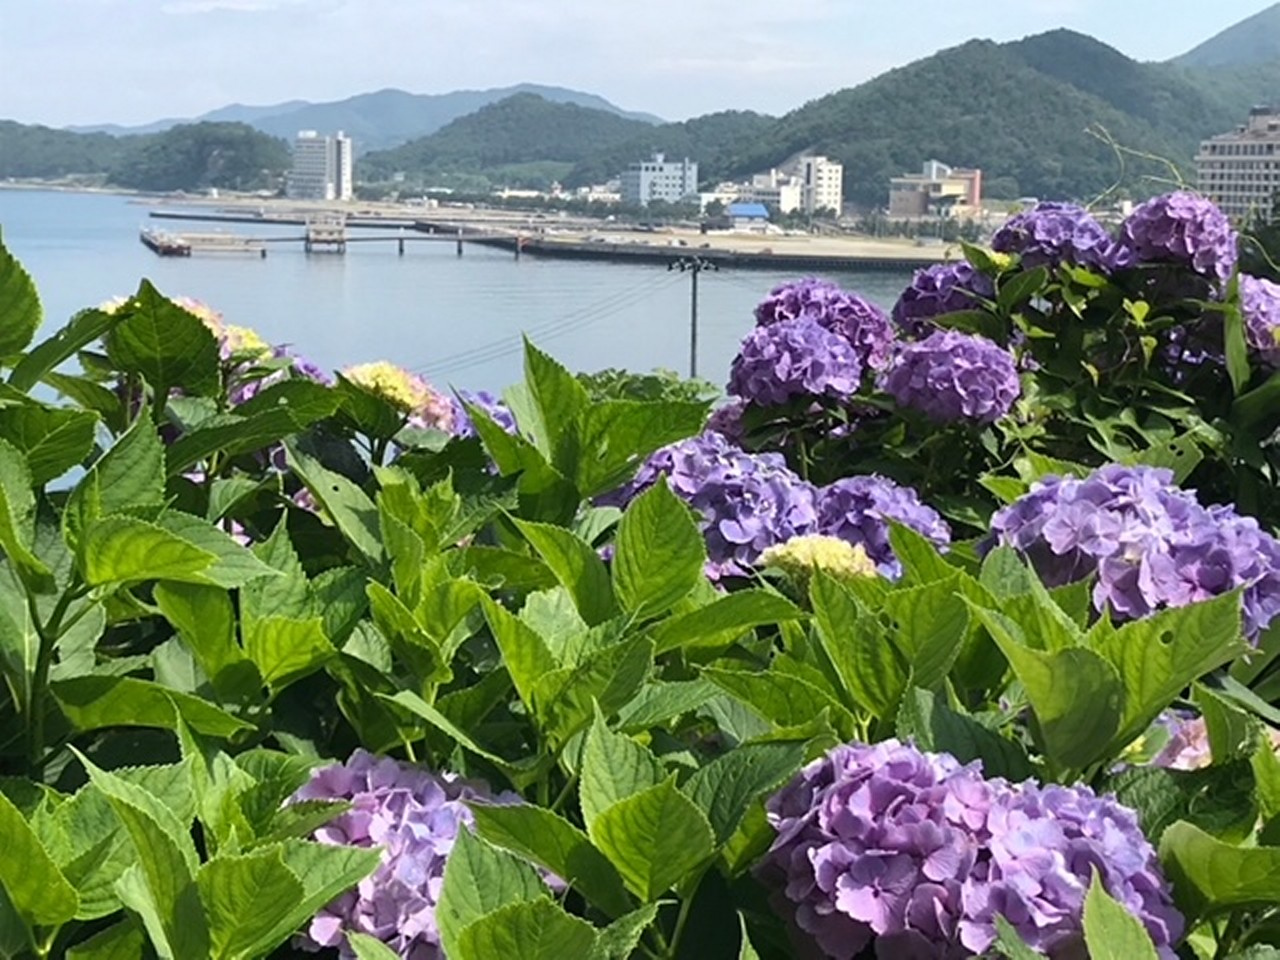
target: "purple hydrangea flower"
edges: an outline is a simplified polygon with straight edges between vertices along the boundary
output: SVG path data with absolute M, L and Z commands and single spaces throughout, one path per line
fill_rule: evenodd
M 1082 904 L 1096 867 L 1108 892 L 1143 921 L 1162 957 L 1174 958 L 1172 946 L 1184 929 L 1151 849 L 1132 811 L 1083 787 L 1019 785 L 982 777 L 980 763 L 961 765 L 950 755 L 925 753 L 892 739 L 872 746 L 842 745 L 808 766 L 767 803 L 767 816 L 777 835 L 761 871 L 779 883 L 800 928 L 812 935 L 827 957 L 851 960 L 872 944 L 881 958 L 958 958 L 987 951 L 995 940 L 995 916 L 1004 915 L 1033 948 L 1058 956 L 1082 951 Z
M 902 569 L 890 545 L 888 521 L 895 521 L 915 530 L 941 548 L 950 544 L 950 528 L 937 512 L 921 502 L 916 491 L 880 476 L 870 475 L 845 478 L 817 490 L 818 532 L 862 546 L 883 575 L 895 579 L 901 575 Z
M 1011 218 L 992 238 L 992 248 L 998 252 L 1019 254 L 1023 267 L 1054 266 L 1065 263 L 1107 272 L 1113 267 L 1115 241 L 1103 226 L 1084 208 L 1068 203 L 1044 202 Z
M 1082 929 L 1083 902 L 1096 869 L 1108 893 L 1143 924 L 1162 958 L 1175 958 L 1173 946 L 1184 934 L 1184 919 L 1173 905 L 1169 885 L 1161 873 L 1155 851 L 1142 833 L 1136 813 L 1109 796 L 1099 797 L 1087 786 L 1038 785 L 1029 781 L 1001 792 L 989 810 L 986 827 L 990 834 L 986 852 L 979 856 L 964 892 L 964 917 L 959 924 L 961 942 L 976 954 L 987 951 L 995 941 L 995 916 L 1004 915 L 1028 944 L 1048 956 L 1083 956 Z
M 1137 619 L 1163 609 L 1183 606 L 1243 587 L 1245 633 L 1254 637 L 1280 613 L 1280 541 L 1263 531 L 1253 518 L 1240 516 L 1229 506 L 1202 506 L 1193 493 L 1174 486 L 1172 471 L 1157 468 L 1107 465 L 1084 479 L 1049 477 L 1034 485 L 1029 493 L 997 513 L 991 521 L 996 543 L 1013 547 L 1028 558 L 1046 584 L 1056 586 L 1097 575 L 1092 601 L 1099 611 L 1109 608 L 1119 619 Z
M 1015 360 L 1011 354 L 985 338 L 952 331 L 938 331 L 923 340 L 901 344 L 880 386 L 900 404 L 918 410 L 936 421 L 945 422 L 966 419 L 986 423 L 993 422 L 1008 413 L 1021 391 Z
M 845 290 L 831 282 L 816 278 L 805 278 L 775 287 L 766 299 L 757 306 L 755 313 L 758 324 L 763 326 L 798 319 L 808 319 L 845 338 L 853 347 L 862 365 L 881 370 L 889 360 L 896 331 L 894 325 L 882 309 L 859 295 Z
M 1160 753 L 1153 758 L 1152 765 L 1176 770 L 1191 771 L 1209 766 L 1213 761 L 1211 746 L 1204 717 L 1176 711 L 1167 711 L 1156 720 L 1156 725 L 1169 730 L 1169 740 Z M 1280 751 L 1280 730 L 1269 729 L 1262 734 L 1267 737 L 1273 749 Z
M 1247 344 L 1262 363 L 1271 368 L 1280 369 L 1280 284 L 1241 273 L 1240 278 L 1240 305 L 1244 321 Z
M 517 425 L 513 414 L 504 402 L 487 391 L 461 391 L 458 396 L 464 401 L 483 410 L 506 432 L 513 435 L 517 433 Z M 462 438 L 477 436 L 473 422 L 458 398 L 450 398 L 452 409 L 453 436 Z
M 1137 207 L 1121 226 L 1119 241 L 1121 253 L 1134 263 L 1171 264 L 1187 267 L 1211 281 L 1224 282 L 1231 276 L 1237 261 L 1237 235 L 1226 216 L 1211 200 L 1190 192 L 1178 191 L 1153 198 Z
M 485 784 L 465 782 L 448 773 L 437 773 L 357 750 L 346 763 L 320 768 L 294 795 L 292 800 L 349 800 L 352 808 L 316 831 L 313 838 L 320 843 L 382 848 L 382 863 L 372 874 L 322 909 L 298 938 L 305 949 L 338 948 L 344 960 L 355 957 L 344 936 L 347 931 L 362 932 L 380 939 L 406 960 L 443 960 L 435 910 L 443 883 L 444 869 L 459 829 L 473 826 L 473 816 L 464 801 L 477 799 L 506 803 L 519 802 L 514 794 L 493 795 Z
M 289 346 L 282 345 L 272 348 L 271 356 L 276 359 L 290 359 L 290 364 L 263 376 L 247 377 L 254 369 L 252 364 L 230 372 L 228 376 L 228 400 L 232 407 L 247 402 L 268 387 L 289 379 L 306 379 L 325 386 L 333 386 L 333 378 L 318 366 L 305 358 L 292 355 Z
M 978 298 L 994 298 L 995 292 L 994 285 L 990 278 L 978 271 L 965 260 L 956 263 L 938 264 L 916 271 L 909 287 L 903 292 L 892 311 L 893 320 L 904 330 L 915 336 L 920 336 L 936 328 L 929 322 L 936 317 L 951 313 L 982 308 Z
M 863 367 L 848 341 L 812 320 L 802 318 L 755 327 L 744 339 L 732 364 L 728 389 L 730 393 L 751 402 L 766 406 L 783 404 L 794 397 L 823 396 L 843 399 L 857 391 Z
M 742 419 L 746 406 L 745 401 L 735 398 L 713 411 L 706 425 L 707 430 L 719 434 L 734 443 L 740 443 L 744 435 L 744 428 Z
M 700 517 L 709 557 L 707 572 L 712 578 L 744 575 L 756 564 L 763 550 L 797 536 L 814 532 L 816 517 L 814 488 L 790 470 L 780 453 L 746 453 L 720 434 L 710 432 L 662 448 L 647 460 L 632 482 L 598 502 L 623 507 L 665 474 L 671 490 L 692 507 Z

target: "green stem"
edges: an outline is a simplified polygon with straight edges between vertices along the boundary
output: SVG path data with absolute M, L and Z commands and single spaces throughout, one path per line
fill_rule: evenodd
M 569 797 L 578 780 L 578 774 L 575 773 L 570 776 L 552 804 L 550 808 L 553 812 L 558 811 L 561 806 Z
M 675 960 L 682 937 L 689 918 L 693 901 L 697 890 L 710 865 L 709 863 L 694 876 L 693 881 L 683 888 L 684 894 L 667 952 L 668 960 Z
M 34 771 L 43 762 L 45 730 L 44 726 L 48 680 L 57 641 L 63 635 L 62 620 L 76 595 L 74 587 L 68 587 L 62 594 L 54 608 L 47 623 L 41 626 L 38 608 L 33 594 L 27 593 L 28 609 L 40 643 L 28 707 L 29 712 L 28 739 L 28 758 Z

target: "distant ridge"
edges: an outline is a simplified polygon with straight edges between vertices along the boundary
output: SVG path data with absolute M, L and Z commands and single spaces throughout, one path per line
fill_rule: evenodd
M 329 102 L 289 101 L 272 105 L 256 106 L 233 104 L 190 119 L 168 119 L 130 128 L 117 125 L 83 126 L 68 129 L 81 133 L 102 132 L 118 135 L 160 132 L 181 123 L 201 121 L 244 122 L 269 135 L 291 139 L 299 130 L 344 131 L 353 138 L 359 152 L 389 148 L 435 132 L 454 120 L 516 94 L 533 93 L 547 101 L 599 110 L 627 119 L 650 124 L 662 123 L 662 119 L 650 114 L 627 111 L 594 94 L 556 86 L 524 83 L 512 86 L 479 90 L 460 90 L 442 94 L 417 94 L 390 88 Z
M 1215 35 L 1172 61 L 1182 66 L 1196 68 L 1252 66 L 1280 61 L 1280 3 L 1277 3 Z

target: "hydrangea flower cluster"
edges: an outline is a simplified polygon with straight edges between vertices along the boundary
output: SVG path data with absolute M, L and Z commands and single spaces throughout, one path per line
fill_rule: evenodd
M 387 361 L 378 361 L 344 368 L 341 373 L 346 380 L 381 397 L 407 415 L 408 423 L 413 427 L 438 429 L 446 432 L 452 432 L 454 408 L 450 398 L 436 390 L 423 378 Z
M 1244 321 L 1246 341 L 1248 346 L 1266 366 L 1280 370 L 1280 285 L 1242 273 L 1239 278 L 1240 303 Z
M 746 453 L 722 435 L 708 430 L 699 436 L 664 447 L 647 459 L 631 482 L 599 500 L 600 504 L 624 507 L 664 474 L 671 489 L 699 514 L 709 556 L 707 572 L 712 578 L 746 575 L 768 548 L 814 534 L 831 536 L 863 548 L 882 574 L 897 576 L 901 571 L 889 545 L 887 519 L 903 522 L 940 545 L 949 543 L 950 530 L 937 513 L 920 502 L 915 492 L 879 476 L 850 478 L 817 488 L 791 471 L 780 453 Z
M 1169 740 L 1159 754 L 1151 761 L 1153 765 L 1175 770 L 1190 771 L 1208 767 L 1212 762 L 1212 753 L 1205 719 L 1201 716 L 1191 716 L 1170 711 L 1157 720 L 1157 724 L 1165 727 L 1169 733 Z M 1271 729 L 1266 732 L 1273 749 L 1280 751 L 1280 730 Z
M 739 398 L 733 398 L 727 403 L 715 409 L 710 416 L 707 422 L 707 430 L 720 434 L 734 443 L 740 443 L 745 433 L 743 418 L 747 405 L 745 401 Z
M 821 571 L 837 580 L 846 581 L 868 576 L 877 576 L 878 570 L 862 545 L 823 534 L 811 534 L 794 537 L 784 543 L 768 547 L 762 554 L 760 560 L 762 566 L 780 571 L 786 575 L 803 591 L 814 572 Z
M 1153 198 L 1137 207 L 1120 227 L 1119 254 L 1129 263 L 1168 263 L 1187 267 L 1211 281 L 1224 282 L 1229 278 L 1237 263 L 1237 235 L 1224 213 L 1209 199 L 1187 191 L 1178 191 Z
M 900 404 L 917 410 L 936 421 L 948 422 L 966 419 L 984 423 L 993 422 L 1007 414 L 1022 391 L 1015 360 L 1011 354 L 986 338 L 948 330 L 935 332 L 922 340 L 901 344 L 882 380 L 881 387 Z
M 847 340 L 813 320 L 800 318 L 755 327 L 744 339 L 731 367 L 728 389 L 731 394 L 762 406 L 781 405 L 795 397 L 824 396 L 841 399 L 851 396 L 859 388 L 862 366 L 854 349 Z
M 460 828 L 473 826 L 473 816 L 464 801 L 518 802 L 516 795 L 493 795 L 485 784 L 465 782 L 448 773 L 436 773 L 357 750 L 347 762 L 318 769 L 293 796 L 291 801 L 326 800 L 349 801 L 352 808 L 316 831 L 312 838 L 320 843 L 383 848 L 382 862 L 372 874 L 321 910 L 298 940 L 307 949 L 338 948 L 344 960 L 355 957 L 344 936 L 349 930 L 377 937 L 406 960 L 443 960 L 434 910 L 442 888 L 445 864 Z
M 798 319 L 808 319 L 841 336 L 853 347 L 862 366 L 880 370 L 888 360 L 896 330 L 887 315 L 876 304 L 829 281 L 811 277 L 776 286 L 754 311 L 757 323 L 762 326 Z
M 1172 959 L 1184 926 L 1134 812 L 1086 787 L 1041 786 L 1032 781 L 1018 785 L 982 777 L 980 763 L 961 765 L 950 755 L 924 753 L 910 745 L 890 740 L 874 745 L 843 745 L 811 764 L 767 803 L 768 818 L 777 835 L 761 872 L 779 881 L 800 928 L 812 935 L 828 957 L 851 960 L 873 943 L 880 958 L 957 958 L 986 952 L 996 940 L 995 917 L 1003 914 L 1032 948 L 1052 956 L 1083 955 L 1082 905 L 1096 867 L 1108 892 L 1144 923 L 1162 957 Z
M 1174 485 L 1172 472 L 1162 468 L 1109 465 L 1083 479 L 1050 477 L 1034 485 L 1028 494 L 998 512 L 991 521 L 996 543 L 1013 547 L 1026 556 L 1049 587 L 1097 576 L 1092 599 L 1097 610 L 1109 608 L 1121 619 L 1137 619 L 1162 609 L 1184 606 L 1243 587 L 1244 627 L 1250 637 L 1264 629 L 1280 611 L 1280 541 L 1262 530 L 1255 519 L 1238 515 L 1231 506 L 1203 506 L 1193 494 Z
M 700 515 L 709 558 L 707 573 L 714 578 L 744 575 L 758 562 L 763 550 L 802 534 L 813 532 L 816 519 L 814 488 L 789 469 L 781 453 L 746 453 L 719 434 L 709 433 L 661 449 L 646 463 L 638 477 L 636 493 L 654 483 L 660 473 L 666 473 L 671 490 L 687 502 Z
M 916 491 L 877 475 L 867 475 L 841 479 L 819 489 L 817 498 L 818 528 L 825 534 L 862 547 L 882 574 L 896 579 L 903 571 L 890 545 L 887 521 L 891 520 L 912 528 L 944 550 L 950 542 L 950 528 L 936 511 L 921 502 Z
M 1054 266 L 1065 263 L 1107 272 L 1113 267 L 1116 258 L 1115 241 L 1105 228 L 1084 208 L 1070 203 L 1044 202 L 1011 218 L 993 235 L 991 247 L 998 252 L 1019 254 L 1023 267 Z
M 892 311 L 893 320 L 905 331 L 918 337 L 932 330 L 931 320 L 944 314 L 980 308 L 979 298 L 994 298 L 995 292 L 994 285 L 990 278 L 978 271 L 967 260 L 954 263 L 938 264 L 916 271 L 908 288 L 903 292 Z
M 513 435 L 517 433 L 517 425 L 513 414 L 503 401 L 487 391 L 462 391 L 459 395 L 461 400 L 484 411 L 492 419 L 507 433 Z M 451 400 L 453 428 L 452 432 L 455 437 L 473 437 L 477 435 L 474 424 L 467 411 L 458 400 Z

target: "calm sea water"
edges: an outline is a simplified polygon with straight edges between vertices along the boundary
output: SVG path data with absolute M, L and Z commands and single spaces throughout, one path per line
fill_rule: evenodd
M 496 390 L 521 379 L 521 333 L 575 370 L 668 368 L 687 373 L 690 276 L 655 266 L 536 260 L 469 245 L 460 259 L 450 243 L 410 243 L 403 258 L 396 255 L 395 244 L 353 244 L 344 256 L 303 253 L 300 244 L 274 244 L 268 256 L 198 254 L 189 259 L 159 258 L 139 243 L 138 236 L 151 208 L 118 196 L 0 190 L 0 226 L 6 246 L 21 260 L 40 288 L 49 333 L 77 310 L 135 290 L 140 277 L 149 278 L 164 294 L 193 296 L 222 311 L 228 322 L 251 326 L 272 342 L 287 343 L 328 369 L 383 358 L 425 374 L 439 385 Z M 751 271 L 703 273 L 699 293 L 699 374 L 723 383 L 739 340 L 752 327 L 752 309 L 771 287 L 792 275 Z M 836 274 L 831 277 L 888 308 L 909 279 L 906 274 Z M 167 229 L 209 230 L 211 225 L 169 223 Z M 234 223 L 228 230 L 244 234 L 258 228 Z M 298 228 L 264 227 L 275 236 Z

